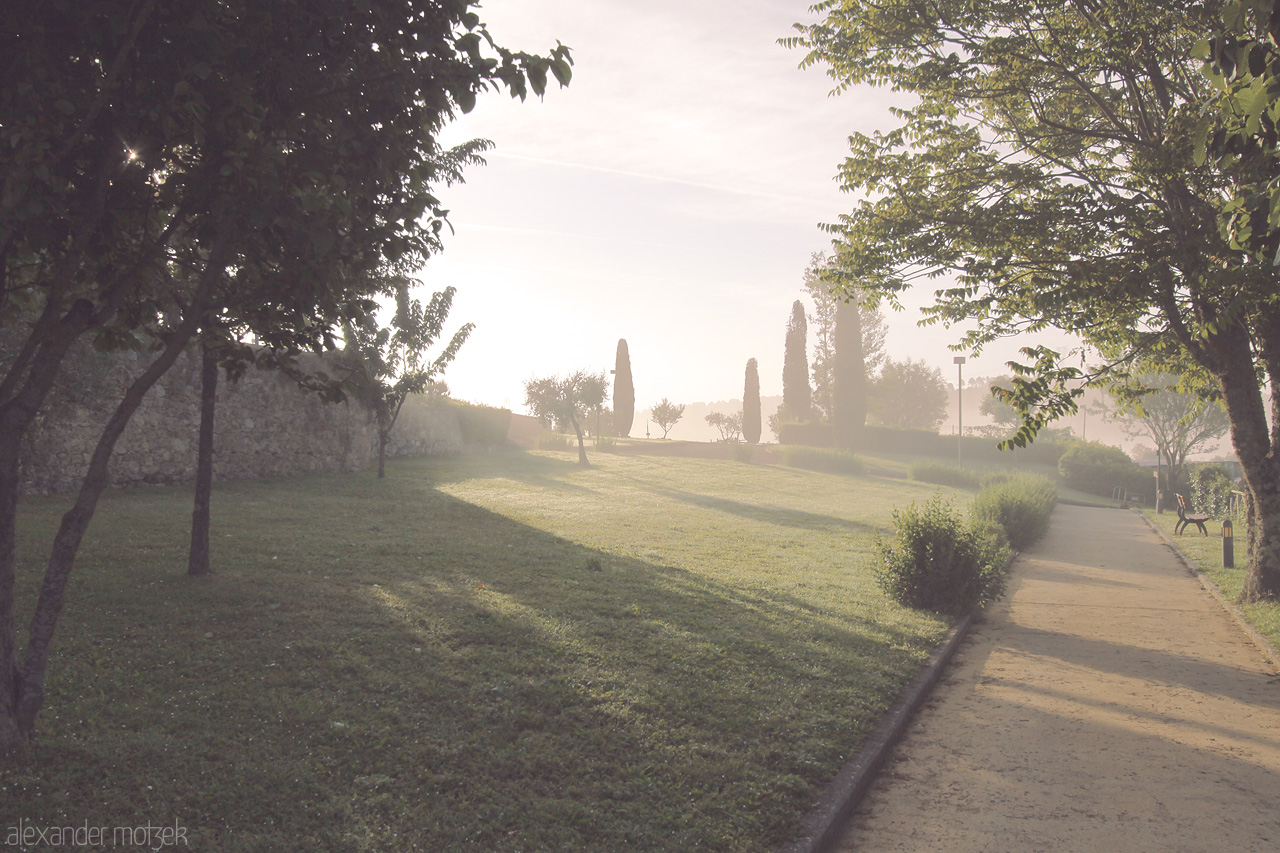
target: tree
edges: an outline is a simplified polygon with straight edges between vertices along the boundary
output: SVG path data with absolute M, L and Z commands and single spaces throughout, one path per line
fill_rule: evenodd
M 754 358 L 748 358 L 747 363 L 747 372 L 742 391 L 742 436 L 748 444 L 760 444 L 760 436 L 763 426 L 760 414 L 760 370 Z
M 825 63 L 841 88 L 860 83 L 888 85 L 916 100 L 900 113 L 904 126 L 871 136 L 855 133 L 842 173 L 842 186 L 864 200 L 832 227 L 840 267 L 891 302 L 917 279 L 951 275 L 927 313 L 928 321 L 980 321 L 963 343 L 972 349 L 1003 336 L 1052 326 L 1080 336 L 1108 360 L 1094 372 L 1066 366 L 1067 355 L 1031 346 L 1006 399 L 1019 410 L 1024 425 L 1009 443 L 1024 446 L 1050 419 L 1075 411 L 1080 379 L 1095 381 L 1139 361 L 1169 372 L 1207 377 L 1194 391 L 1224 404 L 1254 514 L 1243 600 L 1280 599 L 1280 435 L 1273 436 L 1267 421 L 1280 422 L 1280 272 L 1269 263 L 1273 245 L 1253 246 L 1239 226 L 1266 228 L 1277 157 L 1264 136 L 1248 149 L 1249 133 L 1268 127 L 1274 48 L 1239 53 L 1248 42 L 1220 39 L 1204 52 L 1230 73 L 1225 94 L 1191 53 L 1198 40 L 1219 30 L 1220 10 L 1253 10 L 1233 21 L 1258 44 L 1272 39 L 1270 4 L 1153 0 L 1100 4 L 1030 4 L 939 0 L 925 14 L 910 0 L 851 0 L 820 6 L 827 16 L 788 43 L 808 49 L 806 64 Z M 1206 119 L 1210 130 L 1203 160 L 1196 153 Z M 1214 128 L 1215 110 L 1241 121 Z M 1241 195 L 1259 202 L 1240 207 Z
M 1169 482 L 1174 489 L 1184 488 L 1189 481 L 1187 475 L 1187 459 L 1190 454 L 1213 449 L 1231 426 L 1220 404 L 1206 401 L 1196 394 L 1183 392 L 1178 389 L 1180 377 L 1170 374 L 1146 373 L 1134 375 L 1127 383 L 1117 383 L 1109 388 L 1114 404 L 1109 417 L 1118 422 L 1131 438 L 1149 438 L 1154 441 L 1158 452 L 1169 464 Z
M 607 397 L 607 384 L 604 372 L 596 374 L 578 371 L 565 378 L 552 377 L 530 379 L 525 384 L 526 397 L 525 402 L 534 416 L 545 421 L 551 421 L 559 427 L 570 426 L 577 436 L 580 466 L 591 466 L 585 452 L 583 432 L 580 421 L 588 411 L 602 407 Z
M 804 275 L 804 289 L 814 301 L 814 311 L 808 318 L 815 340 L 811 370 L 813 385 L 813 403 L 819 417 L 836 424 L 837 397 L 846 394 L 843 401 L 850 415 L 844 433 L 855 432 L 865 420 L 865 413 L 859 421 L 859 394 L 865 394 L 865 387 L 883 363 L 886 356 L 885 345 L 887 329 L 883 313 L 845 298 L 839 284 L 839 272 L 830 266 L 831 261 L 825 253 L 814 253 Z M 854 372 L 860 359 L 863 372 L 861 379 Z M 843 365 L 843 375 L 838 378 Z
M 871 419 L 881 425 L 904 428 L 918 428 L 934 430 L 944 420 L 949 396 L 948 386 L 938 368 L 932 368 L 922 361 L 914 361 L 909 358 L 901 362 L 887 359 L 872 390 L 870 412 Z
M 196 0 L 178 5 L 133 0 L 102 0 L 88 16 L 59 3 L 34 5 L 9 21 L 0 36 L 0 324 L 21 329 L 24 341 L 0 380 L 0 754 L 10 753 L 28 739 L 43 701 L 50 646 L 75 556 L 106 483 L 112 448 L 146 393 L 203 327 L 243 328 L 264 346 L 254 358 L 267 365 L 283 365 L 296 351 L 330 346 L 339 324 L 371 310 L 368 272 L 387 265 L 408 270 L 438 249 L 445 213 L 432 189 L 460 160 L 436 142 L 439 132 L 456 111 L 470 109 L 479 90 L 503 84 L 516 96 L 544 90 L 548 73 L 567 82 L 568 54 L 560 47 L 545 59 L 498 48 L 465 1 L 443 5 L 413 0 L 374 0 L 356 7 L 302 5 L 282 15 L 275 5 Z M 121 397 L 93 452 L 81 490 L 55 535 L 21 661 L 14 622 L 18 451 L 73 344 L 85 338 L 104 349 L 132 348 L 152 354 L 150 364 Z M 316 377 L 316 388 L 336 397 L 341 391 Z
M 662 439 L 666 439 L 671 428 L 682 418 L 685 408 L 683 404 L 679 405 L 672 403 L 665 397 L 651 408 L 651 416 L 653 420 L 663 431 Z
M 804 421 L 809 420 L 812 414 L 812 393 L 809 385 L 807 351 L 807 325 L 804 307 L 801 301 L 795 300 L 786 330 L 783 375 L 783 405 L 787 418 Z
M 409 296 L 410 280 L 402 276 L 389 276 L 385 284 L 387 294 L 395 298 L 395 309 L 389 327 L 380 328 L 375 317 L 368 315 L 345 326 L 346 352 L 353 362 L 353 380 L 360 389 L 360 396 L 373 413 L 378 432 L 378 479 L 385 477 L 385 456 L 391 433 L 406 399 L 412 394 L 421 394 L 444 372 L 474 328 L 473 324 L 467 323 L 457 330 L 443 351 L 432 361 L 426 361 L 426 353 L 441 335 L 456 291 L 452 286 L 435 293 L 427 306 Z
M 614 426 L 619 437 L 627 437 L 630 432 L 635 418 L 635 395 L 627 342 L 624 338 L 618 341 L 615 363 L 614 398 Z
M 735 443 L 740 440 L 743 427 L 743 412 L 728 414 L 714 412 L 704 416 L 707 424 L 717 429 L 720 435 L 720 441 L 724 443 Z

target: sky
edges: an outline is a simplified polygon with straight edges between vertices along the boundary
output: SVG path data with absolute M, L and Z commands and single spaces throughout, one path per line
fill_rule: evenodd
M 454 232 L 422 272 L 423 296 L 451 284 L 457 288 L 450 324 L 475 323 L 476 329 L 444 376 L 454 398 L 524 411 L 524 382 L 533 377 L 613 369 L 618 339 L 627 339 L 639 412 L 664 397 L 678 403 L 741 399 L 747 359 L 758 360 L 762 396 L 780 395 L 785 326 L 812 254 L 830 248 L 830 237 L 819 228 L 853 206 L 834 179 L 852 134 L 897 126 L 888 109 L 896 96 L 884 90 L 858 89 L 835 96 L 823 68 L 799 69 L 803 54 L 778 44 L 795 22 L 812 20 L 807 0 L 487 0 L 478 11 L 498 44 L 544 54 L 559 41 L 573 49 L 574 77 L 567 89 L 551 83 L 544 99 L 513 100 L 505 93 L 491 93 L 446 130 L 446 145 L 483 137 L 495 143 L 485 165 L 469 168 L 465 183 L 440 190 Z M 888 356 L 926 360 L 955 381 L 952 350 L 962 331 L 918 327 L 919 306 L 928 303 L 932 287 L 909 297 L 909 311 L 889 315 Z M 965 378 L 1002 374 L 1022 342 L 988 349 L 965 365 Z

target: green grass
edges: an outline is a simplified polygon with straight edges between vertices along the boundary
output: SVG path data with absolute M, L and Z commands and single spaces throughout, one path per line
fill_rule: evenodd
M 196 850 L 769 850 L 796 835 L 799 820 L 947 629 L 942 620 L 892 604 L 873 583 L 874 535 L 889 533 L 891 510 L 938 491 L 918 483 L 707 460 L 593 455 L 593 469 L 579 469 L 569 453 L 506 454 L 392 462 L 382 483 L 367 474 L 227 483 L 215 490 L 214 579 L 184 577 L 190 489 L 158 488 L 108 494 L 88 536 L 67 597 L 36 747 L 0 767 L 0 830 L 23 818 L 33 826 L 179 824 Z M 21 516 L 20 602 L 31 603 L 46 546 L 65 500 L 26 500 Z
M 1176 545 L 1178 549 L 1206 575 L 1229 601 L 1236 602 L 1243 588 L 1247 562 L 1244 523 L 1238 520 L 1234 525 L 1234 569 L 1223 568 L 1222 527 L 1220 520 L 1207 522 L 1208 536 L 1202 535 L 1194 525 L 1179 535 L 1174 533 L 1178 518 L 1176 511 L 1167 511 L 1159 515 L 1152 510 L 1144 510 L 1144 515 L 1162 529 Z M 1249 622 L 1275 645 L 1280 646 L 1280 603 L 1236 604 Z

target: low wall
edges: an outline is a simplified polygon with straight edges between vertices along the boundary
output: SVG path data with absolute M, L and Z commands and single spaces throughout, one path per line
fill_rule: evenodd
M 236 383 L 219 377 L 215 422 L 214 478 L 219 480 L 365 470 L 376 462 L 377 430 L 366 408 L 355 400 L 327 405 L 278 372 L 251 370 Z M 23 489 L 27 493 L 67 492 L 78 488 L 99 435 L 121 393 L 146 364 L 136 353 L 106 355 L 92 368 L 94 381 L 54 400 L 24 445 L 22 460 Z M 151 389 L 116 446 L 110 469 L 112 486 L 193 482 L 197 463 L 200 384 L 200 357 L 187 354 Z M 389 445 L 388 456 L 414 456 L 459 453 L 463 447 L 462 437 L 453 407 L 419 398 L 407 401 Z

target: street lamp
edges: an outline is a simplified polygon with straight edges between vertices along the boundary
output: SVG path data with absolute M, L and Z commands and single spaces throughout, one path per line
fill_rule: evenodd
M 963 377 L 963 366 L 966 361 L 966 356 L 955 356 L 953 360 L 957 366 L 958 374 L 957 397 L 958 420 L 957 433 L 958 440 L 957 445 L 957 459 L 958 465 L 962 463 L 963 420 L 962 401 Z

